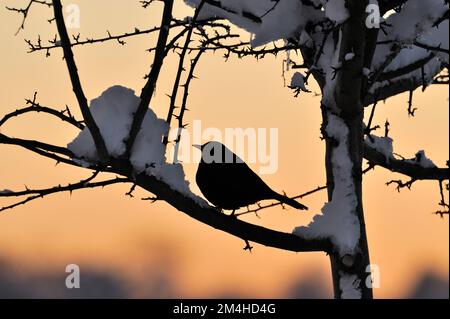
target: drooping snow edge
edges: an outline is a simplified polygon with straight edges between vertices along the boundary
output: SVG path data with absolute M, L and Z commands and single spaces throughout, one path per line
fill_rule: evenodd
M 352 163 L 349 157 L 348 140 L 348 129 L 343 120 L 333 114 L 329 114 L 326 129 L 327 134 L 339 143 L 337 147 L 333 149 L 331 157 L 333 170 L 334 186 L 332 200 L 325 204 L 321 211 L 322 214 L 314 216 L 313 221 L 307 226 L 301 226 L 294 229 L 293 233 L 306 239 L 324 239 L 329 238 L 338 250 L 341 256 L 353 253 L 358 245 L 360 237 L 360 226 L 356 211 L 357 205 L 357 199 L 352 174 Z
M 207 202 L 192 192 L 186 179 L 182 165 L 167 163 L 165 155 L 165 147 L 162 142 L 164 136 L 168 131 L 168 126 L 165 120 L 159 119 L 153 111 L 149 108 L 146 113 L 140 130 L 131 151 L 130 161 L 137 173 L 144 173 L 166 183 L 174 190 L 190 198 L 203 207 L 207 207 Z M 120 157 L 126 150 L 125 142 L 129 135 L 135 112 L 140 102 L 140 98 L 136 96 L 133 90 L 117 84 L 105 90 L 99 97 L 92 100 L 90 104 L 90 110 L 96 122 L 105 141 L 109 154 L 114 157 Z M 73 160 L 81 166 L 88 167 L 99 160 L 94 142 L 88 128 L 84 128 L 66 147 L 76 155 Z

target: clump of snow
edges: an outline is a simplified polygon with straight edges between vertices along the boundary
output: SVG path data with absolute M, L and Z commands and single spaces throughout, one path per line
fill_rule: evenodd
M 331 37 L 328 37 L 323 48 L 323 53 L 319 59 L 317 67 L 326 73 L 326 78 L 325 85 L 323 91 L 323 104 L 335 109 L 336 104 L 335 97 L 335 88 L 337 80 L 337 77 L 333 71 L 339 69 L 341 66 L 341 62 L 339 62 L 339 50 L 342 40 L 342 32 L 340 32 L 337 45 Z
M 446 5 L 445 0 L 408 0 L 402 7 L 401 11 L 395 14 L 393 14 L 385 21 L 391 26 L 387 34 L 387 36 L 397 41 L 405 43 L 411 43 L 415 41 L 417 37 L 432 29 L 436 21 L 443 16 L 448 9 L 448 5 Z
M 351 61 L 355 56 L 356 55 L 352 52 L 348 53 L 347 53 L 344 58 L 346 62 L 347 61 Z
M 158 118 L 152 110 L 148 109 L 144 118 L 141 129 L 137 136 L 131 151 L 130 161 L 136 172 L 151 175 L 165 182 L 173 189 L 200 202 L 205 202 L 190 192 L 189 184 L 185 179 L 184 171 L 180 164 L 172 164 L 166 163 L 165 150 L 162 139 L 168 130 L 168 124 L 163 120 Z M 119 157 L 125 153 L 126 149 L 125 142 L 129 136 L 134 114 L 140 102 L 140 98 L 136 96 L 133 90 L 120 86 L 112 86 L 105 91 L 97 98 L 92 100 L 90 104 L 90 110 L 96 122 L 105 141 L 110 156 Z M 89 131 L 86 127 L 73 141 L 68 144 L 68 149 L 72 151 L 75 155 L 74 161 L 85 167 L 90 165 L 98 160 L 95 144 Z
M 304 27 L 303 23 L 304 19 L 301 19 L 303 6 L 302 1 L 280 0 L 276 7 L 265 16 L 262 20 L 261 26 L 252 41 L 252 45 L 256 47 L 278 39 L 287 39 L 296 33 L 300 33 Z
M 375 149 L 379 152 L 383 154 L 388 162 L 392 157 L 393 159 L 393 140 L 389 137 L 379 137 L 374 135 L 370 135 L 370 137 L 366 137 L 365 142 L 367 145 Z
M 90 106 L 90 110 L 105 140 L 105 143 L 109 153 L 112 156 L 119 156 L 123 154 L 126 148 L 125 144 L 125 140 L 131 127 L 132 121 L 132 114 L 136 109 L 139 103 L 139 98 L 134 95 L 134 91 L 120 86 L 115 86 L 108 89 L 99 97 L 91 101 Z M 89 130 L 86 127 L 72 142 L 68 144 L 68 148 L 78 157 L 87 160 L 94 161 L 98 158 L 94 142 Z
M 367 77 L 369 76 L 371 72 L 369 68 L 364 67 L 362 70 L 362 74 L 366 77 Z
M 325 14 L 330 20 L 334 21 L 339 24 L 343 23 L 344 21 L 348 19 L 350 15 L 346 7 L 345 6 L 345 0 L 328 0 L 328 1 L 325 5 Z
M 448 49 L 449 35 L 448 20 L 441 22 L 438 26 L 434 27 L 434 23 L 448 11 L 448 4 L 443 0 L 408 0 L 402 7 L 401 12 L 394 12 L 387 17 L 386 22 L 388 28 L 385 33 L 380 33 L 379 37 L 379 41 L 388 43 L 393 42 L 403 46 L 400 52 L 386 68 L 385 71 L 394 71 L 424 59 L 429 56 L 430 51 L 413 45 L 416 41 L 423 44 L 433 46 L 439 46 L 444 49 Z M 388 86 L 395 85 L 395 82 L 406 80 L 421 84 L 423 83 L 428 84 L 433 80 L 434 76 L 442 71 L 442 61 L 448 63 L 449 57 L 448 53 L 444 52 L 435 52 L 437 55 L 424 65 L 423 71 L 419 68 L 406 74 L 402 73 L 397 77 L 389 81 L 377 82 L 370 88 L 370 93 L 377 94 L 376 91 Z M 376 49 L 371 68 L 373 70 L 378 69 L 386 60 L 392 52 L 390 45 L 379 45 Z
M 310 91 L 306 88 L 305 83 L 305 77 L 302 73 L 298 72 L 296 72 L 292 75 L 290 87 L 293 88 L 298 88 L 305 92 L 306 92 Z
M 155 176 L 158 179 L 168 184 L 173 189 L 183 194 L 188 195 L 195 198 L 198 203 L 207 203 L 202 199 L 194 195 L 191 191 L 189 187 L 189 183 L 185 179 L 185 174 L 183 168 L 181 164 L 158 163 L 153 166 L 155 167 L 149 167 L 145 169 L 146 173 L 149 175 Z
M 341 272 L 340 274 L 340 278 L 339 285 L 341 291 L 341 295 L 342 299 L 361 299 L 362 293 L 361 295 L 361 291 L 359 287 L 360 281 L 356 275 L 351 275 L 345 274 Z
M 427 45 L 431 47 L 438 47 L 447 51 L 439 51 L 435 52 L 438 58 L 444 62 L 449 64 L 449 52 L 448 54 L 449 46 L 449 21 L 445 19 L 440 25 L 435 28 L 431 29 L 431 31 L 420 36 L 417 41 L 420 43 Z
M 407 162 L 411 162 L 417 164 L 418 164 L 424 168 L 432 168 L 436 167 L 432 160 L 427 157 L 424 150 L 420 150 L 415 154 L 415 158 L 414 160 L 410 160 Z
M 331 158 L 333 165 L 333 174 L 335 185 L 333 192 L 332 200 L 325 204 L 322 209 L 322 214 L 314 216 L 313 221 L 306 227 L 303 226 L 295 228 L 293 233 L 304 238 L 313 239 L 330 238 L 339 251 L 342 256 L 348 253 L 353 253 L 358 244 L 360 236 L 360 225 L 356 213 L 357 200 L 352 175 L 352 163 L 349 158 L 348 141 L 348 130 L 343 120 L 332 114 L 328 114 L 327 134 L 337 140 L 339 144 L 333 151 Z
M 248 31 L 254 35 L 251 43 L 253 47 L 260 46 L 270 42 L 282 39 L 287 39 L 296 35 L 300 35 L 306 24 L 311 21 L 317 21 L 323 17 L 324 13 L 308 5 L 304 5 L 302 1 L 282 0 L 277 1 L 269 0 L 255 0 L 251 1 L 235 0 L 222 0 L 215 2 L 205 3 L 202 9 L 200 16 L 225 18 L 233 24 Z M 189 5 L 195 7 L 201 3 L 201 0 L 184 0 Z

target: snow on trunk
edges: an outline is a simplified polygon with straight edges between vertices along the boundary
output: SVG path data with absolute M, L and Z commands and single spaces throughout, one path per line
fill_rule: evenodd
M 357 275 L 352 275 L 344 274 L 342 271 L 340 275 L 341 275 L 339 283 L 339 288 L 341 289 L 342 293 L 341 297 L 344 299 L 361 299 L 362 296 L 361 291 L 359 288 L 360 284 L 360 279 L 358 279 Z
M 321 239 L 330 238 L 334 245 L 335 245 L 341 256 L 348 254 L 353 254 L 358 244 L 360 236 L 360 225 L 356 214 L 357 200 L 352 174 L 352 162 L 349 156 L 348 141 L 348 129 L 343 120 L 333 114 L 329 114 L 326 129 L 327 134 L 338 142 L 338 146 L 334 148 L 331 157 L 333 171 L 334 187 L 332 200 L 325 204 L 321 210 L 322 214 L 314 217 L 312 222 L 307 227 L 303 226 L 294 229 L 294 234 L 309 239 Z

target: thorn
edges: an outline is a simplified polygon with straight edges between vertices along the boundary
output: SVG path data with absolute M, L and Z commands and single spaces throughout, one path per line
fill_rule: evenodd
M 243 249 L 244 251 L 248 250 L 251 254 L 252 252 L 253 247 L 250 245 L 250 244 L 248 240 L 244 239 L 246 245 Z

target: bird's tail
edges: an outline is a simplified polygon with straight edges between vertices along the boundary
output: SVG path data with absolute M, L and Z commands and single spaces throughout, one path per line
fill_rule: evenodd
M 300 210 L 308 210 L 308 207 L 300 203 L 293 199 L 281 194 L 275 193 L 274 195 L 274 199 Z

